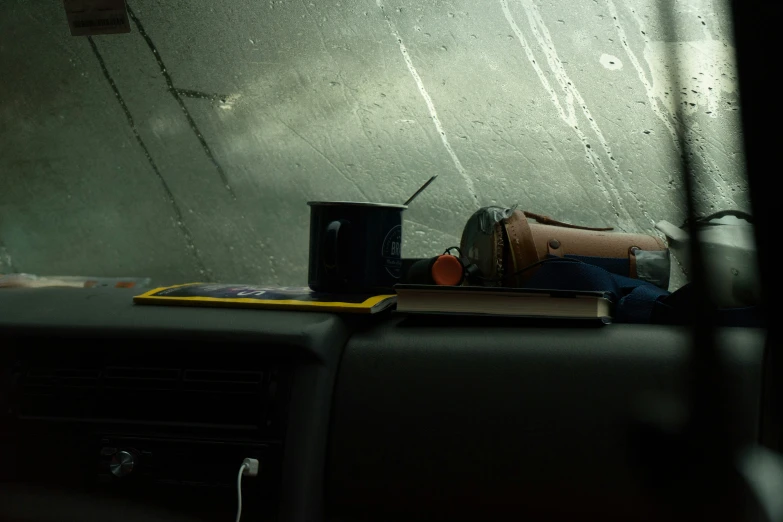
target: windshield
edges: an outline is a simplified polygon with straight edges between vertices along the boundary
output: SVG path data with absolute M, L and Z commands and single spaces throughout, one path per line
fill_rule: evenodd
M 674 92 L 678 91 L 704 213 L 727 209 L 749 210 L 741 144 L 734 58 L 728 9 L 718 1 L 690 0 L 663 5 L 656 1 L 543 2 L 538 0 L 436 1 L 389 0 L 129 1 L 130 34 L 71 37 L 62 2 L 2 1 L 0 10 L 0 271 L 52 275 L 151 277 L 155 282 L 218 281 L 302 286 L 307 280 L 309 206 L 311 199 L 402 203 L 434 173 L 440 176 L 404 213 L 402 256 L 428 258 L 457 243 L 467 220 L 481 205 L 513 206 L 581 225 L 652 234 L 659 220 L 682 224 L 686 210 L 681 180 Z M 673 8 L 679 22 L 674 41 L 667 40 L 659 10 Z

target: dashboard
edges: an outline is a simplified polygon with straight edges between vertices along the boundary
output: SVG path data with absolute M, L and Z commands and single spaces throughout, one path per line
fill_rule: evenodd
M 319 313 L 188 307 L 133 306 L 131 289 L 6 289 L 0 292 L 0 520 L 36 521 L 63 520 L 234 520 L 237 506 L 237 473 L 244 457 L 260 460 L 260 474 L 242 481 L 243 520 L 317 521 L 418 520 L 506 520 L 510 517 L 569 521 L 578 516 L 608 520 L 657 519 L 654 500 L 631 463 L 627 423 L 638 399 L 651 392 L 680 396 L 687 386 L 688 330 L 677 327 L 626 325 L 557 328 L 513 325 L 413 323 L 397 313 L 363 317 Z M 733 328 L 718 331 L 719 347 L 727 363 L 737 435 L 748 442 L 758 439 L 764 330 Z

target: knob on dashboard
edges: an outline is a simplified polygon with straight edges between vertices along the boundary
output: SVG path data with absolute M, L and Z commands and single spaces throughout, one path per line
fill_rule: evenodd
M 136 458 L 131 452 L 123 450 L 117 452 L 113 455 L 109 464 L 109 469 L 113 476 L 120 478 L 126 476 L 132 472 L 135 464 Z

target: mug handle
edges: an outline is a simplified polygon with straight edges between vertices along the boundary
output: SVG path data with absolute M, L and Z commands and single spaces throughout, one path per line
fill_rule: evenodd
M 344 238 L 348 231 L 349 222 L 345 220 L 337 220 L 330 222 L 327 226 L 324 241 L 324 263 L 328 272 L 340 274 L 343 272 L 340 261 L 341 257 L 340 253 L 340 235 Z

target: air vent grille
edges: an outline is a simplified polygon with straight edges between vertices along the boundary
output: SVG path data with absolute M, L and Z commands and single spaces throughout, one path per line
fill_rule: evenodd
M 123 365 L 96 365 L 92 367 L 76 367 L 73 363 L 27 363 L 20 376 L 15 401 L 19 418 L 42 418 L 96 421 L 179 423 L 231 427 L 263 427 L 266 423 L 264 416 L 269 407 L 270 391 L 276 388 L 276 370 L 217 369 L 205 367 L 166 366 L 162 367 Z

